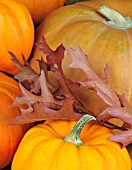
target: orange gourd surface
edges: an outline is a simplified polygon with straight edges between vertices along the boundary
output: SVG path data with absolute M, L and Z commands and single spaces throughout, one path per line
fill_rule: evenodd
M 26 133 L 19 146 L 15 154 L 12 164 L 12 170 L 43 170 L 41 169 L 48 170 L 50 169 L 55 170 L 109 170 L 107 169 L 116 170 L 130 170 L 131 164 L 130 158 L 126 149 L 126 148 L 121 149 L 121 146 L 117 143 L 113 142 L 107 139 L 112 135 L 109 129 L 95 125 L 91 126 L 90 127 L 89 123 L 85 125 L 81 133 L 80 137 L 83 142 L 83 146 L 77 146 L 73 143 L 64 141 L 65 138 L 71 131 L 76 122 L 77 121 L 64 121 L 60 120 L 56 121 L 50 121 L 45 122 L 44 124 L 40 124 L 32 128 Z
M 105 0 L 91 0 L 93 1 L 82 2 L 60 8 L 55 11 L 48 16 L 40 25 L 36 31 L 36 42 L 39 42 L 43 36 L 45 37 L 47 42 L 50 47 L 54 50 L 62 43 L 73 48 L 80 46 L 87 55 L 89 59 L 91 64 L 99 76 L 104 77 L 104 69 L 107 63 L 110 69 L 110 82 L 114 89 L 116 91 L 120 94 L 124 93 L 131 105 L 132 103 L 132 56 L 131 52 L 132 46 L 132 28 L 121 28 L 116 25 L 115 28 L 108 23 L 106 18 L 100 14 L 99 15 L 98 9 L 103 5 L 104 5 L 116 11 L 125 17 L 129 17 L 132 19 L 132 0 L 113 0 L 109 1 Z M 77 91 L 78 97 L 83 103 L 88 110 L 96 115 L 101 112 L 105 105 L 95 93 L 90 91 L 87 93 L 85 88 L 80 88 L 80 91 Z M 65 74 L 69 79 L 74 80 L 80 80 L 85 79 L 85 74 L 78 69 L 72 69 L 68 67 L 71 60 L 69 56 L 65 52 L 65 58 L 63 62 L 63 69 Z M 39 73 L 38 63 L 36 60 L 42 58 L 42 55 L 45 60 L 45 57 L 43 53 L 39 51 L 37 47 L 35 47 L 33 53 L 33 57 L 30 63 L 33 68 Z
M 128 152 L 130 156 L 131 160 L 131 164 L 132 162 L 132 144 L 131 144 L 127 146 Z
M 40 23 L 40 21 L 41 23 L 43 19 L 53 11 L 58 8 L 64 5 L 64 2 L 68 1 L 66 0 L 41 0 L 42 1 L 38 0 L 16 0 L 24 4 L 29 11 L 31 15 L 35 25 Z
M 2 73 L 0 73 L 0 156 L 0 169 L 4 168 L 4 167 L 10 163 L 19 144 L 24 134 L 31 126 L 31 124 L 21 125 L 11 125 L 11 123 L 13 120 L 15 116 L 20 115 L 20 113 L 17 107 L 11 108 L 10 106 L 16 96 L 20 96 L 21 94 L 19 87 L 16 81 L 14 80 Z
M 21 52 L 25 57 L 27 59 L 28 59 L 30 55 L 32 48 L 34 40 L 34 28 L 32 20 L 30 15 L 28 11 L 24 5 L 19 2 L 17 2 L 13 0 L 0 0 L 0 70 L 11 74 L 15 74 L 18 70 L 18 69 L 14 64 L 11 59 L 11 57 L 8 52 L 9 51 L 13 52 L 16 55 L 20 62 L 24 61 L 22 59 Z

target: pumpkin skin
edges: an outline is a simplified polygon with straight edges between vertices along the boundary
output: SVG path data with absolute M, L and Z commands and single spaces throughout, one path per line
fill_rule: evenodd
M 20 96 L 21 94 L 19 87 L 16 81 L 14 80 L 2 73 L 0 73 L 0 115 L 0 155 L 3 155 L 1 156 L 0 157 L 0 169 L 4 168 L 6 166 L 10 163 L 19 144 L 22 138 L 25 133 L 32 125 L 33 124 L 17 125 L 10 125 L 14 118 L 14 116 L 20 115 L 20 113 L 17 107 L 11 108 L 10 107 L 11 103 L 12 103 L 16 96 Z
M 127 146 L 127 149 L 131 159 L 131 164 L 132 162 L 132 144 L 131 144 Z
M 34 24 L 37 25 L 42 22 L 44 18 L 50 14 L 51 12 L 60 7 L 64 5 L 64 2 L 68 1 L 66 0 L 49 0 L 51 1 L 45 0 L 27 0 L 29 1 L 25 0 L 16 0 L 24 4 L 29 11 L 32 17 Z
M 132 43 L 131 41 L 132 37 L 132 28 L 124 30 L 118 29 L 111 27 L 104 23 L 104 18 L 96 11 L 103 5 L 107 6 L 115 10 L 124 16 L 132 18 L 132 4 L 131 0 L 121 0 L 117 1 L 113 0 L 109 1 L 105 0 L 91 0 L 93 1 L 82 2 L 60 8 L 50 14 L 40 25 L 36 31 L 36 42 L 39 42 L 43 35 L 51 49 L 55 50 L 61 43 L 67 46 L 69 46 L 75 49 L 79 45 L 82 49 L 87 55 L 95 71 L 99 76 L 104 77 L 104 69 L 107 63 L 110 69 L 110 83 L 116 92 L 120 94 L 124 93 L 131 105 L 132 103 L 132 73 L 131 69 L 132 61 L 131 55 Z M 87 92 L 87 88 L 83 87 L 77 91 L 78 97 L 89 111 L 97 115 L 103 110 L 106 105 L 97 95 L 95 92 L 91 91 Z M 85 80 L 85 74 L 81 71 L 76 69 L 72 69 L 68 67 L 71 59 L 66 53 L 65 58 L 63 62 L 63 69 L 65 74 L 69 79 L 74 80 Z M 36 60 L 42 58 L 42 55 L 45 60 L 45 57 L 43 53 L 39 51 L 36 46 L 33 51 L 33 57 L 29 64 L 39 73 L 39 68 L 38 64 Z
M 85 125 L 81 133 L 81 139 L 85 145 L 76 147 L 78 146 L 70 142 L 65 142 L 64 139 L 70 132 L 74 125 L 75 125 L 76 121 L 64 121 L 58 120 L 54 121 L 50 120 L 42 124 L 37 125 L 32 128 L 26 133 L 19 146 L 17 150 L 13 159 L 12 166 L 12 170 L 36 170 L 36 169 L 40 170 L 44 169 L 47 170 L 51 169 L 56 170 L 74 170 L 72 169 L 81 170 L 106 170 L 109 168 L 112 170 L 118 169 L 119 170 L 130 170 L 131 166 L 131 161 L 126 148 L 121 149 L 120 145 L 107 139 L 112 135 L 109 129 L 99 126 L 95 125 L 93 126 L 89 126 L 89 123 Z
M 10 54 L 7 52 L 9 51 L 13 52 L 21 63 L 23 63 L 23 60 L 21 54 L 22 53 L 25 57 L 27 59 L 29 58 L 32 48 L 34 40 L 34 28 L 32 19 L 28 11 L 24 5 L 19 2 L 17 2 L 13 0 L 0 0 L 0 24 L 0 70 L 11 74 L 15 74 L 19 70 L 12 61 L 11 58 Z

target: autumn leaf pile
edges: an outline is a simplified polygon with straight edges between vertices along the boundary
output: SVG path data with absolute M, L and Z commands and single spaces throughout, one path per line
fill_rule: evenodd
M 132 143 L 132 105 L 131 107 L 123 94 L 117 94 L 112 87 L 109 82 L 110 72 L 108 65 L 104 68 L 104 78 L 98 76 L 91 65 L 87 57 L 84 53 L 80 47 L 73 49 L 67 46 L 60 45 L 55 51 L 52 51 L 46 42 L 44 38 L 36 45 L 46 56 L 46 62 L 42 60 L 38 61 L 41 71 L 40 75 L 35 72 L 30 66 L 23 55 L 24 65 L 20 64 L 14 54 L 10 52 L 10 54 L 14 63 L 21 70 L 13 77 L 19 81 L 20 87 L 22 92 L 22 96 L 18 96 L 14 101 L 11 106 L 12 107 L 18 106 L 22 115 L 16 117 L 12 124 L 25 124 L 25 123 L 41 121 L 51 119 L 73 120 L 77 120 L 85 114 L 90 114 L 83 104 L 78 98 L 74 91 L 82 87 L 86 87 L 88 91 L 91 90 L 95 91 L 100 98 L 102 100 L 108 105 L 97 117 L 93 123 L 108 127 L 112 129 L 120 129 L 120 131 L 114 135 L 109 139 L 121 143 L 123 147 L 128 145 L 128 144 Z M 74 82 L 68 79 L 63 73 L 62 64 L 64 57 L 65 51 L 71 58 L 71 62 L 69 68 L 77 69 L 81 69 L 86 75 L 86 79 L 83 81 L 78 81 Z M 124 122 L 121 128 L 109 122 L 110 118 L 118 118 Z M 52 73 L 58 85 L 58 89 L 57 87 L 49 81 L 49 73 Z

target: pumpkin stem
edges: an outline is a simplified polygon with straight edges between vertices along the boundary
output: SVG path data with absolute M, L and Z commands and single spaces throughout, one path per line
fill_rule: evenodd
M 65 143 L 66 142 L 70 142 L 76 145 L 76 146 L 80 146 L 84 144 L 83 143 L 81 139 L 80 138 L 80 134 L 85 124 L 92 120 L 96 120 L 96 118 L 90 115 L 86 114 L 87 115 L 82 116 L 80 119 L 75 125 L 69 135 L 64 138 Z
M 107 18 L 104 22 L 108 25 L 115 28 L 120 29 L 125 29 L 132 28 L 132 20 L 128 17 L 124 17 L 119 13 L 112 9 L 107 7 L 108 6 L 101 6 L 98 11 L 99 13 L 103 15 L 103 16 Z

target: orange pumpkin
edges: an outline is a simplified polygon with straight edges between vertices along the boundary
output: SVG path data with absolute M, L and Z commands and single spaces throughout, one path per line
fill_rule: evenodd
M 41 169 L 47 170 L 51 169 L 56 170 L 107 170 L 109 169 L 114 170 L 116 169 L 121 170 L 131 170 L 131 163 L 130 158 L 126 149 L 126 148 L 121 149 L 121 146 L 117 143 L 113 142 L 107 139 L 112 135 L 109 129 L 99 126 L 95 125 L 91 126 L 91 123 L 86 124 L 82 131 L 82 128 L 89 119 L 89 115 L 84 115 L 76 124 L 76 121 L 66 121 L 58 120 L 54 121 L 50 120 L 45 122 L 44 124 L 40 124 L 34 127 L 27 132 L 21 142 L 17 150 L 13 159 L 12 166 L 12 170 L 43 170 Z M 72 127 L 74 129 L 71 131 Z
M 104 69 L 107 63 L 110 69 L 110 82 L 114 89 L 120 94 L 124 92 L 127 99 L 132 105 L 132 70 L 131 72 L 132 66 L 131 60 L 132 54 L 131 55 L 132 43 L 131 41 L 132 37 L 132 22 L 128 18 L 124 18 L 121 16 L 132 18 L 132 0 L 110 0 L 112 1 L 104 0 L 91 0 L 93 1 L 82 2 L 60 8 L 55 11 L 48 16 L 40 25 L 36 31 L 36 42 L 39 42 L 43 36 L 45 37 L 47 42 L 50 47 L 54 50 L 62 43 L 73 48 L 75 48 L 79 45 L 86 54 L 87 54 L 91 64 L 95 70 L 98 75 L 104 77 Z M 105 105 L 95 93 L 91 91 L 87 92 L 88 91 L 84 87 L 77 91 L 78 97 L 89 111 L 94 113 L 96 115 L 100 113 L 104 108 Z M 68 67 L 71 59 L 66 53 L 65 58 L 63 62 L 63 69 L 65 74 L 69 79 L 74 80 L 80 80 L 85 79 L 85 74 L 80 70 L 75 69 L 71 69 Z M 38 62 L 36 60 L 41 58 L 42 55 L 45 60 L 45 56 L 39 51 L 36 46 L 33 51 L 33 57 L 30 63 L 33 68 L 38 72 L 39 72 Z M 102 13 L 112 20 L 114 21 L 109 21 L 106 17 L 99 13 Z M 105 7 L 99 8 L 104 5 L 114 10 L 108 9 Z M 112 10 L 116 11 L 121 14 L 118 14 Z M 97 12 L 100 8 L 101 12 Z
M 131 144 L 127 146 L 127 149 L 131 159 L 131 164 L 132 162 L 132 144 Z
M 14 65 L 8 52 L 9 51 L 13 52 L 16 55 L 20 62 L 23 62 L 21 54 L 22 52 L 26 59 L 28 59 L 30 55 L 32 48 L 34 40 L 34 28 L 32 20 L 30 15 L 28 11 L 24 6 L 24 5 L 19 2 L 17 2 L 13 0 L 0 0 L 0 70 L 11 74 L 15 74 L 18 70 L 18 68 Z
M 64 2 L 68 1 L 66 0 L 41 0 L 42 1 L 38 0 L 16 0 L 22 3 L 26 6 L 29 11 L 31 15 L 35 25 L 39 24 L 43 19 L 53 11 L 58 8 L 64 5 Z
M 19 125 L 11 125 L 11 123 L 13 120 L 15 116 L 20 115 L 20 113 L 17 107 L 11 108 L 10 107 L 11 103 L 12 103 L 16 96 L 20 96 L 21 94 L 19 87 L 17 82 L 9 77 L 2 73 L 0 73 L 0 156 L 0 169 L 4 168 L 4 167 L 10 163 L 19 144 L 24 134 L 31 126 L 31 124 Z

